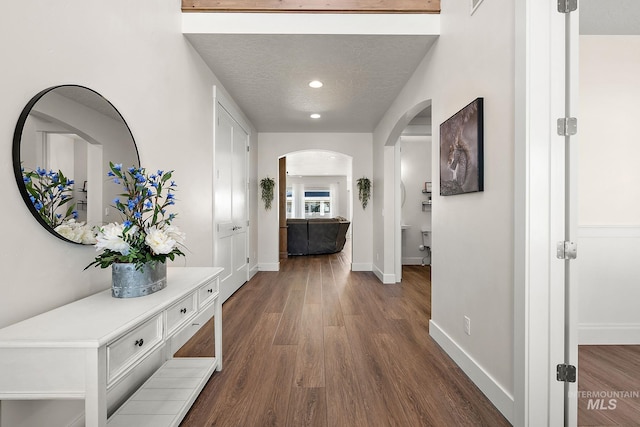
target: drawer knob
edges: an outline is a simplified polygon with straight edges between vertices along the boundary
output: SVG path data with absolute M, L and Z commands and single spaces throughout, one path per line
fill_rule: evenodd
M 183 308 L 179 311 L 183 314 L 186 314 L 187 310 L 186 308 Z
M 213 289 L 208 289 L 207 292 L 209 293 L 213 293 Z
M 141 347 L 144 343 L 144 341 L 142 338 L 138 340 L 136 340 L 134 345 L 137 346 Z

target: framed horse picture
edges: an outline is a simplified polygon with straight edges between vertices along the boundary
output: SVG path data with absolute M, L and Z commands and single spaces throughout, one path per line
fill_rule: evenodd
M 444 196 L 483 191 L 483 98 L 477 98 L 452 116 L 440 125 L 440 195 Z

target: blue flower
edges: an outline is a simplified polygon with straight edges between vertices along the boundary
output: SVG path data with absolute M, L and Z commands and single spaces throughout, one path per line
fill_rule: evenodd
M 146 181 L 146 179 L 142 174 L 138 173 L 134 175 L 136 176 L 134 177 L 138 180 L 137 181 L 141 183 Z
M 157 173 L 158 176 L 162 176 L 164 172 L 162 170 L 158 170 Z
M 30 196 L 30 199 L 33 204 L 37 203 L 36 202 L 36 200 L 34 196 Z
M 174 182 L 176 181 L 171 180 L 170 182 L 170 186 L 173 187 L 177 186 L 178 185 Z
M 59 186 L 58 184 L 58 190 L 63 191 L 65 190 L 65 187 L 64 186 L 60 184 Z
M 158 183 L 154 181 L 155 182 L 151 182 L 151 186 L 155 188 L 159 187 L 158 186 Z
M 56 218 L 60 219 L 62 216 L 61 214 L 56 214 Z
M 114 179 L 113 177 L 113 182 L 116 184 L 120 184 L 120 182 L 119 178 L 115 177 Z
M 173 200 L 175 196 L 174 195 L 173 193 L 168 193 L 167 196 L 167 200 Z
M 24 176 L 23 179 L 24 183 L 27 183 L 31 182 L 31 178 L 27 176 Z
M 151 180 L 153 180 L 157 179 L 157 175 L 153 174 L 149 176 L 150 181 Z
M 39 202 L 36 202 L 34 206 L 36 209 L 37 210 L 41 210 L 43 208 L 43 204 L 42 203 L 38 201 Z
M 125 220 L 123 223 L 124 227 L 127 228 L 128 228 L 132 226 L 132 222 L 129 220 Z
M 116 171 L 121 171 L 122 168 L 122 164 L 114 164 L 113 169 L 118 170 Z
M 148 209 L 151 209 L 153 205 L 151 201 L 147 200 L 145 203 L 145 207 Z
M 172 213 L 169 215 L 169 221 L 173 220 L 176 216 L 176 214 Z
M 78 217 L 78 212 L 74 210 L 73 212 L 72 210 L 72 215 L 74 219 L 77 219 Z
M 140 219 L 142 216 L 143 215 L 139 212 L 135 212 L 133 216 L 138 219 Z
M 152 193 L 151 189 L 147 189 L 147 197 L 152 197 L 153 195 L 153 191 Z
M 67 181 L 67 185 L 69 185 L 69 186 L 74 184 L 75 181 L 71 179 L 68 179 Z
M 136 171 L 135 167 L 129 167 L 128 170 L 128 172 L 132 174 Z
M 112 177 L 116 176 L 115 175 L 111 170 L 109 172 L 108 170 L 107 176 Z
M 115 198 L 113 201 L 113 204 L 116 205 L 120 204 L 120 202 L 119 198 Z
M 136 202 L 135 201 L 130 199 L 127 204 L 128 208 L 128 209 L 133 210 L 135 207 Z
M 42 169 L 39 167 L 37 167 L 36 172 L 41 176 L 45 176 L 47 174 L 46 170 Z

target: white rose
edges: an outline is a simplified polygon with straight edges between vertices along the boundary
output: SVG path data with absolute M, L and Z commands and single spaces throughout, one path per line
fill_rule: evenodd
M 124 224 L 110 223 L 100 228 L 96 238 L 96 242 L 95 246 L 97 251 L 105 249 L 120 253 L 127 256 L 130 250 L 130 245 L 124 239 Z M 134 234 L 138 230 L 133 228 L 128 232 Z
M 182 233 L 177 226 L 170 225 L 168 226 L 163 227 L 164 232 L 171 238 L 175 240 L 178 244 L 184 244 L 184 243 L 186 239 L 186 235 L 183 231 Z
M 78 235 L 79 241 L 83 244 L 95 244 L 96 242 L 96 238 L 94 234 L 92 229 L 87 225 L 82 225 L 78 227 Z
M 69 224 L 65 222 L 59 225 L 54 229 L 57 233 L 65 238 L 74 242 L 81 242 L 81 237 L 77 233 L 75 229 Z
M 151 249 L 153 253 L 158 254 L 168 254 L 175 248 L 176 244 L 176 240 L 172 238 L 164 231 L 154 226 L 147 229 L 146 234 L 145 242 Z

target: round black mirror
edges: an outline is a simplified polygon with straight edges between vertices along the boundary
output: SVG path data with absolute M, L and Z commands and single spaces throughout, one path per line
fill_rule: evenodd
M 24 202 L 37 221 L 56 237 L 78 244 L 93 244 L 93 227 L 120 220 L 115 210 L 109 207 L 119 191 L 106 178 L 110 162 L 139 167 L 139 157 L 135 142 L 128 125 L 115 107 L 100 94 L 88 88 L 76 85 L 63 85 L 46 89 L 34 96 L 24 108 L 18 120 L 13 141 L 13 162 L 15 178 Z

